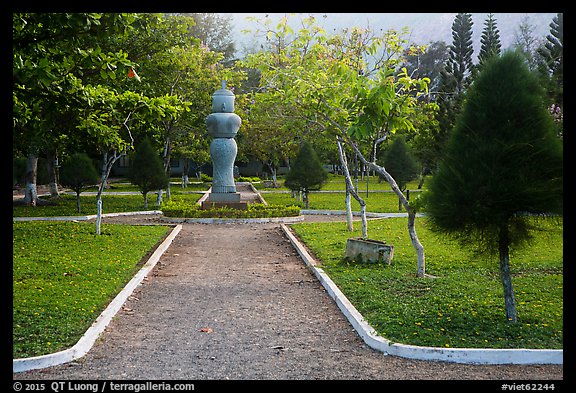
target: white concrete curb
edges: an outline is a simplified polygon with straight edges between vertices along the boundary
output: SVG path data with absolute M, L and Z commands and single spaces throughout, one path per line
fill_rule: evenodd
M 68 349 L 51 354 L 27 358 L 13 359 L 13 372 L 21 372 L 34 369 L 39 369 L 62 364 L 82 357 L 91 349 L 97 339 L 134 290 L 154 267 L 159 260 L 162 254 L 165 252 L 182 228 L 182 225 L 177 225 L 155 251 L 144 265 L 98 317 L 91 326 L 73 347 Z
M 267 223 L 295 223 L 304 221 L 304 215 L 292 217 L 280 217 L 258 218 L 185 218 L 162 217 L 162 222 L 183 223 L 193 223 L 216 224 L 244 224 Z
M 98 215 L 87 215 L 85 216 L 65 216 L 43 217 L 13 217 L 13 221 L 75 221 L 73 220 L 81 221 L 85 221 L 95 219 Z M 102 218 L 123 216 L 130 215 L 136 215 L 159 214 L 164 214 L 159 210 L 153 210 L 149 211 L 122 212 L 114 213 L 108 213 L 102 214 Z
M 346 211 L 342 210 L 327 210 L 313 209 L 301 209 L 301 214 L 306 215 L 347 215 Z M 397 213 L 384 213 L 366 212 L 366 218 L 395 218 L 406 217 L 409 215 L 406 213 L 399 212 Z M 357 211 L 352 212 L 353 216 L 359 216 L 362 214 Z M 423 217 L 426 215 L 423 213 L 416 213 L 416 217 Z
M 312 258 L 305 248 L 286 225 L 281 224 L 282 229 L 305 263 L 312 271 L 366 344 L 375 349 L 388 354 L 412 359 L 474 364 L 563 364 L 563 350 L 531 349 L 495 349 L 473 348 L 447 348 L 419 346 L 396 343 L 377 335 L 375 331 L 323 270 L 316 266 L 317 262 Z

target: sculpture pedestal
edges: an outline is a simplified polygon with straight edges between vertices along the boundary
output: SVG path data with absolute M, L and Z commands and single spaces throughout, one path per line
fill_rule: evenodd
M 202 210 L 208 210 L 214 208 L 219 208 L 226 207 L 241 210 L 247 210 L 248 203 L 243 201 L 242 203 L 240 200 L 240 193 L 236 192 L 232 193 L 225 193 L 211 192 L 206 200 L 202 202 L 201 207 Z
M 240 202 L 240 194 L 239 192 L 235 192 L 231 193 L 229 192 L 225 193 L 215 192 L 211 192 L 207 198 L 207 202 L 218 202 L 233 203 Z

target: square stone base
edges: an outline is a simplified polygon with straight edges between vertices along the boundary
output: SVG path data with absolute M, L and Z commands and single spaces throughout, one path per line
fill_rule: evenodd
M 248 202 L 240 202 L 240 193 L 210 193 L 207 199 L 201 203 L 201 210 L 208 210 L 214 208 L 219 208 L 226 207 L 241 210 L 247 210 Z
M 240 193 L 236 192 L 232 193 L 219 193 L 211 192 L 208 196 L 207 200 L 205 201 L 214 202 L 240 202 Z

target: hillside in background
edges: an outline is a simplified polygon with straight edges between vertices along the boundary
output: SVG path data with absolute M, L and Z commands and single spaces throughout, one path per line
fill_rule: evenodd
M 411 32 L 411 42 L 418 44 L 425 44 L 435 41 L 444 41 L 449 44 L 452 42 L 451 27 L 456 13 L 310 13 L 300 15 L 305 16 L 312 15 L 317 18 L 318 23 L 328 31 L 339 30 L 345 27 L 369 27 L 374 30 L 402 29 L 407 26 Z M 509 47 L 515 42 L 515 36 L 523 19 L 527 17 L 529 22 L 534 28 L 533 34 L 535 38 L 543 39 L 549 34 L 550 24 L 556 13 L 494 13 L 498 27 L 503 50 Z M 246 16 L 256 16 L 262 19 L 266 14 L 275 21 L 282 17 L 283 13 L 258 14 L 234 13 L 224 15 L 232 15 L 232 21 L 238 56 L 242 57 L 251 48 L 259 48 L 259 41 L 255 40 L 253 34 L 247 34 L 240 32 L 245 29 L 256 30 L 256 25 L 252 22 L 246 20 Z M 488 13 L 472 13 L 473 24 L 474 61 L 479 51 L 481 34 Z M 296 24 L 291 27 L 298 29 L 299 13 L 290 18 Z

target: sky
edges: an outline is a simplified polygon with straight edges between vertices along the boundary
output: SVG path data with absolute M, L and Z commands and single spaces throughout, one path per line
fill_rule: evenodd
M 411 32 L 411 42 L 418 44 L 427 44 L 434 41 L 442 40 L 449 44 L 452 42 L 451 27 L 456 13 L 315 13 L 311 13 L 316 17 L 318 24 L 325 28 L 328 32 L 345 27 L 357 26 L 383 30 L 409 28 Z M 521 22 L 526 18 L 530 24 L 534 26 L 534 37 L 543 38 L 548 34 L 550 29 L 549 25 L 556 13 L 495 13 L 494 15 L 500 34 L 501 42 L 504 49 L 512 45 Z M 254 23 L 247 21 L 246 16 L 255 16 L 262 19 L 266 14 L 275 21 L 279 20 L 286 13 L 221 13 L 232 16 L 233 32 L 239 54 L 244 52 L 243 48 L 254 45 L 253 35 L 242 33 L 244 29 L 256 29 Z M 479 52 L 481 33 L 488 13 L 472 13 L 473 27 L 473 37 L 475 53 Z M 293 21 L 292 28 L 297 28 L 300 16 L 307 17 L 309 13 L 294 14 L 288 19 Z

